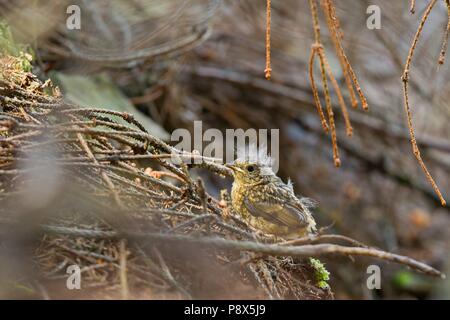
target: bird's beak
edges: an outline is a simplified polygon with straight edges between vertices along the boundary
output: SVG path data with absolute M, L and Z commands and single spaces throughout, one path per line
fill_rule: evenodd
M 233 172 L 242 171 L 240 168 L 232 164 L 225 164 L 225 168 L 226 167 L 232 170 Z
M 235 167 L 231 164 L 225 164 L 224 166 L 234 171 L 235 169 Z

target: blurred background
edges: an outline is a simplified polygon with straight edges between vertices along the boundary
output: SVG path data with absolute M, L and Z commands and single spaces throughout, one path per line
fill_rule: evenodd
M 412 154 L 404 110 L 401 77 L 408 50 L 428 1 L 417 1 L 416 14 L 409 14 L 409 1 L 353 0 L 336 1 L 336 10 L 344 35 L 343 46 L 369 102 L 369 111 L 349 108 L 354 131 L 352 138 L 346 136 L 344 122 L 338 111 L 337 97 L 332 93 L 342 166 L 334 167 L 330 138 L 322 131 L 308 79 L 308 61 L 313 38 L 313 25 L 307 0 L 272 1 L 272 81 L 264 80 L 266 1 L 248 0 L 235 1 L 205 0 L 23 1 L 0 1 L 2 19 L 8 23 L 17 41 L 31 46 L 34 59 L 33 73 L 44 79 L 50 77 L 60 88 L 67 100 L 79 105 L 101 107 L 133 113 L 149 132 L 170 143 L 170 133 L 177 128 L 193 129 L 194 120 L 203 120 L 203 128 L 280 129 L 280 176 L 285 180 L 290 177 L 297 193 L 318 201 L 315 215 L 318 225 L 332 232 L 352 237 L 367 244 L 422 260 L 450 275 L 450 207 L 442 207 Z M 410 99 L 416 132 L 423 157 L 446 199 L 450 201 L 450 82 L 449 63 L 439 66 L 437 62 L 448 17 L 445 1 L 438 1 L 426 24 L 414 56 L 410 78 Z M 390 264 L 379 263 L 382 269 L 382 290 L 369 291 L 366 286 L 368 259 L 323 258 L 331 274 L 330 284 L 337 299 L 450 298 L 450 282 L 417 274 Z M 335 77 L 344 89 L 345 81 L 322 14 L 320 14 L 322 41 Z M 198 169 L 194 172 L 204 179 L 207 191 L 216 196 L 232 182 Z M 377 5 L 381 10 L 381 29 L 369 30 L 366 26 L 368 5 Z M 80 7 L 81 29 L 68 30 L 66 22 L 73 12 L 65 11 L 72 3 Z M 348 90 L 343 89 L 349 107 Z

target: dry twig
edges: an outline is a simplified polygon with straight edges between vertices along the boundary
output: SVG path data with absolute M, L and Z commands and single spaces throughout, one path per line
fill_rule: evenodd
M 436 3 L 436 0 L 430 0 L 424 14 L 421 19 L 420 23 L 413 40 L 406 61 L 402 77 L 403 87 L 404 108 L 407 118 L 407 122 L 411 139 L 411 144 L 413 153 L 420 165 L 428 180 L 441 201 L 442 206 L 446 206 L 446 202 L 441 192 L 434 179 L 430 173 L 421 156 L 421 155 L 416 139 L 412 119 L 411 109 L 409 101 L 409 94 L 408 90 L 409 80 L 409 76 L 412 58 L 419 39 L 424 26 L 433 8 Z

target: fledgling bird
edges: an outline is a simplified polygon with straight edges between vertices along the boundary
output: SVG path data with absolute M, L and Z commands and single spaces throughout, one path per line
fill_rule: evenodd
M 273 171 L 270 165 L 270 157 L 269 161 L 241 160 L 237 160 L 232 164 L 225 165 L 232 170 L 234 179 L 231 195 L 231 201 L 233 209 L 242 217 L 244 221 L 254 228 L 266 234 L 270 234 L 285 239 L 291 239 L 315 233 L 316 231 L 316 223 L 308 208 L 310 201 L 304 198 L 298 198 L 295 194 L 291 183 L 284 183 Z

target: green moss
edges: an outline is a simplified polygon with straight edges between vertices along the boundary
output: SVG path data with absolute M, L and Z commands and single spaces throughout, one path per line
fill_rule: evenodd
M 417 275 L 413 273 L 408 270 L 401 270 L 396 272 L 392 278 L 392 283 L 395 288 L 411 292 L 430 292 L 433 286 L 433 282 L 421 275 Z
M 315 272 L 316 282 L 317 280 L 317 286 L 322 289 L 329 289 L 330 287 L 328 283 L 328 282 L 330 278 L 330 272 L 326 269 L 324 265 L 320 260 L 312 258 L 309 259 L 310 265 L 314 268 Z
M 0 20 L 0 55 L 7 55 L 15 57 L 19 59 L 19 66 L 22 70 L 26 72 L 30 72 L 32 68 L 31 62 L 33 59 L 32 50 L 28 47 L 24 45 L 15 42 L 12 34 L 8 24 Z

